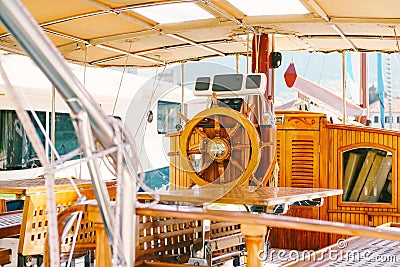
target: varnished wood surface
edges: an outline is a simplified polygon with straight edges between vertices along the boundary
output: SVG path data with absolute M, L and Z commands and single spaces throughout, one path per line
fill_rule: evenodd
M 43 178 L 37 178 L 35 179 L 8 180 L 0 180 L 0 194 L 8 194 L 25 195 L 29 195 L 34 194 L 40 192 L 46 192 L 45 179 Z M 55 185 L 57 190 L 69 190 L 73 189 L 70 180 L 66 178 L 55 179 Z M 73 179 L 78 188 L 90 188 L 92 185 L 91 180 L 83 179 Z M 108 181 L 107 184 L 108 185 L 115 183 L 115 181 Z
M 0 266 L 11 263 L 11 252 L 12 252 L 10 248 L 0 248 Z
M 279 167 L 279 186 L 284 187 L 309 188 L 328 188 L 328 177 L 325 172 L 327 164 L 324 134 L 325 133 L 326 117 L 324 114 L 299 111 L 277 111 L 275 115 L 284 117 L 283 124 L 277 125 L 277 155 Z M 317 250 L 327 245 L 327 238 L 325 233 L 307 232 L 288 229 L 276 228 L 271 231 L 270 241 L 273 247 L 298 250 L 306 250 L 310 249 Z M 325 205 L 321 207 L 292 206 L 286 215 L 312 219 L 327 219 L 324 215 Z
M 343 172 L 344 168 L 343 163 L 343 153 L 352 149 L 364 147 L 383 149 L 392 153 L 392 199 L 391 203 L 377 203 L 347 202 L 343 201 L 341 196 L 333 197 L 326 202 L 328 220 L 337 222 L 352 223 L 369 226 L 377 226 L 389 222 L 400 222 L 399 212 L 400 202 L 398 195 L 399 190 L 398 175 L 398 164 L 400 157 L 398 150 L 400 142 L 400 136 L 399 132 L 380 129 L 375 129 L 367 127 L 346 126 L 338 125 L 327 125 L 328 134 L 327 137 L 327 152 L 326 156 L 329 160 L 328 166 L 329 176 L 329 187 L 334 188 L 342 188 Z M 328 239 L 331 244 L 335 243 L 339 239 L 348 237 L 341 235 L 335 235 L 331 234 Z
M 17 235 L 21 232 L 20 231 L 22 220 L 22 210 L 18 211 L 4 212 L 0 213 L 0 239 Z
M 47 213 L 47 205 L 46 192 L 35 194 L 25 197 L 23 215 L 18 252 L 19 253 L 25 256 L 34 255 L 43 255 L 45 248 L 45 244 L 47 233 L 48 222 Z M 91 245 L 94 247 L 95 240 L 94 227 L 87 219 L 87 214 L 83 212 L 76 243 L 76 252 L 79 247 L 84 249 Z M 61 210 L 72 206 L 76 204 L 78 200 L 78 195 L 72 188 L 71 190 L 55 191 L 55 205 Z M 72 236 L 74 235 L 76 227 L 76 220 L 73 225 L 65 235 L 65 239 L 61 241 L 61 252 L 65 252 L 71 250 Z M 90 188 L 80 190 L 80 193 L 89 200 L 93 200 L 95 197 L 95 192 Z M 111 200 L 115 200 L 116 192 L 116 186 L 108 186 L 107 189 Z
M 387 222 L 400 222 L 400 214 L 399 209 L 400 205 L 398 175 L 398 164 L 400 157 L 398 150 L 400 142 L 400 132 L 361 126 L 341 125 L 330 124 L 326 122 L 326 117 L 318 113 L 292 112 L 277 112 L 277 115 L 284 115 L 286 124 L 278 126 L 277 137 L 278 156 L 280 169 L 279 178 L 279 186 L 298 186 L 330 188 L 337 189 L 342 188 L 343 172 L 343 153 L 352 149 L 364 147 L 383 149 L 392 153 L 392 203 L 376 203 L 346 202 L 342 201 L 342 196 L 334 196 L 328 199 L 323 207 L 317 208 L 294 207 L 287 213 L 297 216 L 347 223 L 369 226 L 377 226 Z M 341 238 L 347 238 L 347 236 L 334 234 L 320 234 L 320 238 L 311 232 L 296 234 L 294 230 L 273 229 L 271 236 L 271 242 L 275 247 L 301 250 L 312 249 L 317 250 L 335 242 Z M 296 154 L 294 143 L 300 147 L 300 152 Z M 311 128 L 307 128 L 307 124 L 313 124 Z M 319 128 L 315 126 L 318 122 L 319 117 Z
M 304 188 L 282 187 L 254 187 L 240 186 L 229 191 L 223 187 L 209 187 L 193 189 L 177 190 L 172 190 L 165 192 L 159 193 L 160 200 L 164 202 L 187 203 L 198 203 L 198 204 L 215 202 L 219 203 L 270 206 L 295 202 L 300 201 L 339 195 L 343 193 L 341 189 Z M 144 192 L 140 192 L 138 195 L 138 199 L 153 199 L 153 196 Z

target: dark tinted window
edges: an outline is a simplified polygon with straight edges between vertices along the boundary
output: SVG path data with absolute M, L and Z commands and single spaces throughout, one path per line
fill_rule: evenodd
M 55 135 L 55 140 L 56 138 L 55 145 L 56 149 L 60 155 L 64 155 L 74 150 L 80 146 L 69 114 L 65 113 L 56 113 L 55 118 L 55 129 L 56 127 Z M 50 119 L 50 129 L 52 124 Z
M 212 90 L 215 91 L 240 91 L 242 86 L 243 80 L 243 75 L 241 74 L 227 74 L 223 75 L 215 75 L 214 77 Z
M 259 75 L 248 75 L 246 79 L 246 89 L 256 89 L 260 87 L 261 80 L 261 76 Z
M 210 83 L 210 77 L 198 77 L 196 80 L 195 86 L 195 90 L 198 91 L 205 91 L 209 89 Z
M 32 168 L 40 165 L 34 149 L 15 111 L 11 110 L 0 110 L 0 170 L 8 170 Z M 32 120 L 43 146 L 45 142 L 44 137 L 36 121 Z M 46 115 L 45 112 L 36 112 L 37 115 L 42 125 L 45 125 L 45 119 Z M 30 114 L 31 119 L 34 117 Z

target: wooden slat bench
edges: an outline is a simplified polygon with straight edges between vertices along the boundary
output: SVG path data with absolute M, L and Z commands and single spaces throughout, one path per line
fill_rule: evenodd
M 202 221 L 168 218 L 145 216 L 137 216 L 138 226 L 138 236 L 137 234 L 138 243 L 136 255 L 137 260 L 149 260 L 179 264 L 187 263 L 191 255 L 191 246 L 193 251 L 197 251 L 201 249 L 203 240 L 202 233 Z
M 35 258 L 39 266 L 42 262 L 45 249 L 45 241 L 47 233 L 47 215 L 46 192 L 41 192 L 33 195 L 26 196 L 25 201 L 21 228 L 20 231 L 20 239 L 18 249 L 18 266 L 25 266 L 28 255 L 30 259 Z M 93 224 L 87 220 L 87 214 L 83 213 L 82 219 L 79 228 L 79 234 L 77 240 L 77 248 L 82 248 L 86 251 L 91 250 L 95 248 L 95 237 Z M 77 192 L 70 190 L 66 191 L 56 191 L 56 205 L 59 209 L 61 211 L 77 203 L 78 197 Z M 72 237 L 77 226 L 75 222 L 65 237 L 65 239 L 61 241 L 61 252 L 67 255 L 71 248 Z M 89 200 L 95 198 L 95 195 L 92 189 L 81 189 L 79 192 Z M 108 191 L 111 199 L 115 199 L 116 190 L 115 186 L 109 186 Z
M 203 235 L 203 228 L 201 220 L 178 219 L 149 216 L 137 216 L 137 230 L 136 261 L 135 266 L 193 266 L 181 264 L 188 262 L 193 248 L 194 251 L 202 249 Z M 69 217 L 76 212 L 86 212 L 87 209 L 85 205 L 78 205 L 68 208 L 61 212 L 58 217 L 59 233 L 60 237 L 64 227 L 67 223 Z M 89 214 L 89 223 L 95 227 L 96 233 L 96 242 L 101 241 L 105 249 L 109 252 L 109 246 L 105 236 L 104 229 L 102 223 L 97 223 L 98 219 L 93 220 L 93 216 L 97 217 L 98 214 Z M 109 257 L 106 255 L 101 255 L 103 259 L 96 259 L 99 266 L 111 266 L 111 261 L 108 262 Z M 45 266 L 49 266 L 48 255 L 45 253 Z M 78 243 L 75 248 L 79 250 L 83 248 L 82 244 Z M 97 247 L 93 244 L 93 250 Z M 149 260 L 156 262 L 151 264 Z
M 0 248 L 0 266 L 4 266 L 3 265 L 11 263 L 11 258 L 12 254 L 11 253 L 11 249 L 7 248 Z
M 23 212 L 21 209 L 20 211 L 4 212 L 0 213 L 0 239 L 13 236 L 20 234 L 20 230 L 22 222 Z

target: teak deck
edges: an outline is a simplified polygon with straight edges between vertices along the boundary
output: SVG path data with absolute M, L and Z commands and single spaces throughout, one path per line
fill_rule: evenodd
M 400 260 L 400 242 L 396 241 L 390 241 L 377 238 L 353 237 L 345 240 L 341 240 L 339 243 L 320 250 L 312 254 L 307 255 L 302 259 L 283 265 L 284 267 L 289 266 L 293 267 L 298 266 L 306 267 L 309 266 L 334 266 L 341 267 L 352 266 L 375 267 L 383 266 L 388 267 L 398 267 Z M 387 229 L 400 232 L 399 225 L 389 223 L 377 227 L 383 229 Z

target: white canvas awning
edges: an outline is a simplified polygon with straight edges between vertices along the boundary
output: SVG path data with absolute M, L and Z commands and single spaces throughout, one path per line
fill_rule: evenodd
M 197 60 L 212 56 L 235 54 L 245 54 L 249 52 L 247 36 L 252 37 L 252 33 L 275 33 L 276 51 L 293 51 L 302 50 L 328 52 L 335 51 L 372 51 L 399 52 L 398 36 L 400 21 L 399 17 L 400 1 L 392 0 L 373 1 L 369 0 L 278 0 L 120 0 L 27 0 L 23 2 L 68 61 L 86 63 L 96 66 L 125 66 L 146 67 L 190 60 Z M 17 53 L 22 51 L 11 36 L 0 25 L 0 48 Z

